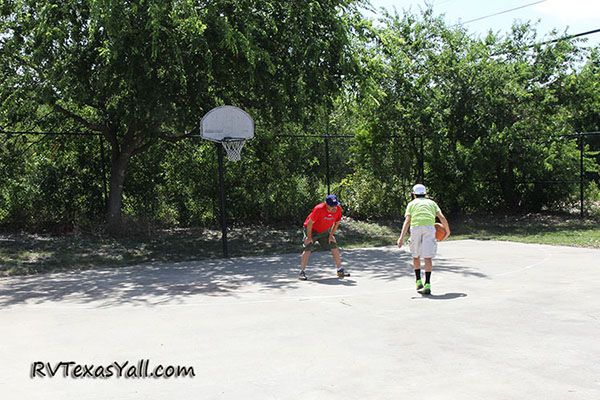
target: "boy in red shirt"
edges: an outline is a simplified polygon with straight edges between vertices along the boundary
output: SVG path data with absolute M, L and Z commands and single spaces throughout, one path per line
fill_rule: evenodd
M 301 257 L 301 269 L 299 276 L 299 280 L 306 280 L 305 269 L 316 242 L 325 249 L 330 249 L 337 269 L 337 275 L 341 278 L 349 276 L 341 265 L 341 257 L 334 235 L 340 223 L 342 215 L 342 209 L 337 199 L 336 195 L 328 195 L 323 203 L 316 205 L 304 222 L 304 250 Z

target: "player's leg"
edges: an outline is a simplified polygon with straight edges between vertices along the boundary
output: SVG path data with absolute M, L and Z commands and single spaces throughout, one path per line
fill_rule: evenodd
M 334 248 L 331 248 L 331 251 L 336 268 L 337 269 L 338 269 L 342 268 L 341 255 L 338 247 Z
M 305 269 L 307 265 L 313 248 L 314 242 L 310 243 L 306 243 L 307 236 L 306 235 L 306 231 L 304 231 L 303 245 L 304 249 L 304 250 L 301 256 L 301 262 L 299 275 L 299 279 L 302 280 L 307 280 L 306 274 L 305 273 Z
M 425 257 L 424 260 L 425 265 L 425 269 L 426 273 L 431 273 L 432 269 L 432 258 L 430 257 Z
M 342 278 L 345 277 L 350 276 L 350 274 L 346 272 L 344 268 L 342 266 L 341 256 L 339 248 L 336 246 L 331 248 L 331 252 L 333 257 L 337 272 L 338 277 Z
M 432 262 L 433 258 L 436 254 L 437 250 L 437 242 L 435 239 L 435 227 L 430 227 L 432 228 L 426 227 L 428 228 L 423 238 L 423 254 L 425 265 L 425 282 L 421 294 L 431 294 L 431 284 Z
M 304 280 L 306 280 L 305 269 L 308 263 L 310 257 L 311 251 L 307 249 L 305 249 L 302 254 L 301 257 L 301 264 L 300 268 L 299 279 Z
M 350 276 L 344 270 L 342 266 L 341 256 L 339 248 L 336 241 L 329 242 L 329 231 L 324 232 L 322 237 L 319 238 L 319 243 L 322 245 L 323 249 L 329 249 L 331 252 L 337 272 L 337 276 L 341 278 L 345 276 Z
M 423 287 L 422 293 L 425 294 L 430 294 L 431 292 L 431 282 L 430 284 L 432 269 L 432 258 L 428 257 L 426 257 L 425 259 L 424 257 L 425 269 L 425 283 Z
M 422 227 L 410 227 L 410 249 L 413 259 L 413 269 L 415 274 L 416 284 L 416 289 L 420 291 L 423 287 L 421 276 L 421 264 L 420 259 L 422 251 Z
M 421 278 L 421 271 L 420 258 L 418 257 L 413 257 L 413 269 L 415 274 L 416 284 L 416 289 L 419 290 L 423 288 L 423 286 Z

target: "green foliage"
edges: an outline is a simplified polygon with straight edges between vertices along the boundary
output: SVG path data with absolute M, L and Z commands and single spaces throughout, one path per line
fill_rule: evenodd
M 0 224 L 25 227 L 97 224 L 109 210 L 122 212 L 127 219 L 168 226 L 216 225 L 219 219 L 216 145 L 181 135 L 196 132 L 199 118 L 216 105 L 233 104 L 246 109 L 255 119 L 256 138 L 244 146 L 242 162 L 226 164 L 227 219 L 232 223 L 300 223 L 326 192 L 326 142 L 317 135 L 347 134 L 355 138 L 328 138 L 330 189 L 339 194 L 347 214 L 361 219 L 400 218 L 412 185 L 423 180 L 435 200 L 449 213 L 540 211 L 573 208 L 578 194 L 579 152 L 577 138 L 561 136 L 575 132 L 600 130 L 600 50 L 587 50 L 570 41 L 531 46 L 537 39 L 533 25 L 517 24 L 505 37 L 492 33 L 481 39 L 472 38 L 463 27 L 449 26 L 428 8 L 420 14 L 386 14 L 377 24 L 358 13 L 359 1 L 302 2 L 226 0 L 208 1 L 18 1 L 0 3 L 0 126 L 10 130 L 83 131 L 100 136 L 0 136 Z M 587 196 L 592 203 L 599 180 L 600 136 L 585 137 Z M 312 134 L 316 138 L 289 138 L 278 134 Z M 106 172 L 109 194 L 104 198 L 103 168 Z M 106 154 L 102 163 L 99 138 L 103 136 Z
M 373 175 L 373 173 L 365 169 L 362 169 L 344 179 L 340 184 L 340 195 L 344 202 L 345 209 L 350 216 L 363 219 L 397 219 L 404 214 L 404 208 L 410 199 L 408 195 L 410 191 L 410 186 L 404 185 L 395 177 L 389 177 L 384 181 Z
M 79 138 L 53 136 L 44 138 L 37 137 L 33 143 L 26 143 L 18 137 L 6 141 L 4 150 L 7 157 L 0 158 L 0 167 L 3 185 L 0 190 L 2 194 L 2 222 L 14 226 L 26 226 L 42 228 L 53 226 L 57 226 L 67 230 L 72 229 L 74 224 L 85 224 L 101 222 L 103 211 L 103 202 L 101 164 L 98 138 Z
M 597 219 L 600 218 L 600 189 L 599 185 L 595 182 L 590 182 L 587 186 L 585 190 L 585 194 L 586 206 L 585 212 L 590 216 Z
M 571 104 L 565 98 L 576 99 L 577 91 L 571 81 L 586 74 L 586 83 L 594 82 L 594 70 L 588 63 L 580 73 L 577 68 L 582 58 L 582 50 L 565 41 L 550 45 L 529 47 L 536 40 L 534 28 L 527 24 L 514 26 L 513 31 L 503 39 L 490 33 L 484 40 L 473 39 L 461 28 L 447 26 L 428 9 L 420 15 L 386 15 L 376 38 L 377 47 L 367 49 L 370 59 L 367 65 L 379 71 L 379 85 L 375 89 L 370 82 L 361 86 L 366 92 L 357 106 L 370 124 L 365 134 L 360 135 L 354 157 L 356 170 L 366 167 L 381 182 L 386 182 L 386 176 L 410 183 L 424 181 L 446 210 L 454 212 L 495 211 L 533 211 L 560 207 L 576 189 L 579 172 L 577 144 L 575 140 L 562 140 L 559 135 L 574 132 L 572 118 L 582 108 L 574 100 Z M 380 184 L 360 185 L 366 193 L 353 196 L 369 210 L 371 199 L 380 195 Z M 583 115 L 595 115 L 589 107 Z M 585 103 L 595 96 L 588 92 Z M 591 160 L 588 153 L 588 170 Z M 390 134 L 397 136 L 390 141 Z
M 134 158 L 154 146 L 164 147 L 161 139 L 171 140 L 185 133 L 194 132 L 202 115 L 219 104 L 235 104 L 249 111 L 257 120 L 270 127 L 311 121 L 315 112 L 331 105 L 342 84 L 342 78 L 353 71 L 355 64 L 350 54 L 350 32 L 358 11 L 354 0 L 296 2 L 228 0 L 206 2 L 181 0 L 124 2 L 112 0 L 77 1 L 21 1 L 3 2 L 0 17 L 0 79 L 0 121 L 14 129 L 50 130 L 49 125 L 35 116 L 44 108 L 52 119 L 62 130 L 73 128 L 102 134 L 110 145 L 108 222 L 119 222 L 122 204 L 127 214 L 164 214 L 170 219 L 176 214 L 172 208 L 159 210 L 168 193 L 149 192 L 144 200 L 138 195 L 143 189 L 162 184 L 158 176 L 160 161 Z M 145 172 L 127 174 L 130 164 L 145 163 Z M 159 156 L 165 152 L 156 150 Z

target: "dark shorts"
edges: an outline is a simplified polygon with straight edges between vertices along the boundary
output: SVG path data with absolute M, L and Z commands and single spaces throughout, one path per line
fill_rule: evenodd
M 312 232 L 312 236 L 313 242 L 307 245 L 303 241 L 303 246 L 305 250 L 310 251 L 314 251 L 318 249 L 328 250 L 338 248 L 337 243 L 329 243 L 329 239 L 328 241 L 330 230 L 325 231 L 320 233 Z M 303 240 L 307 238 L 306 228 L 304 228 L 304 236 Z

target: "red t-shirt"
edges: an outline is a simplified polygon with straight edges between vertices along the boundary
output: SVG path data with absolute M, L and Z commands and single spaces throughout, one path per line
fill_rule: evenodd
M 336 211 L 332 213 L 327 211 L 327 207 L 325 201 L 315 206 L 304 222 L 304 227 L 306 227 L 309 220 L 313 220 L 314 222 L 312 227 L 312 231 L 316 233 L 321 233 L 329 229 L 336 222 L 340 221 L 342 216 L 342 209 L 340 205 L 336 206 Z

